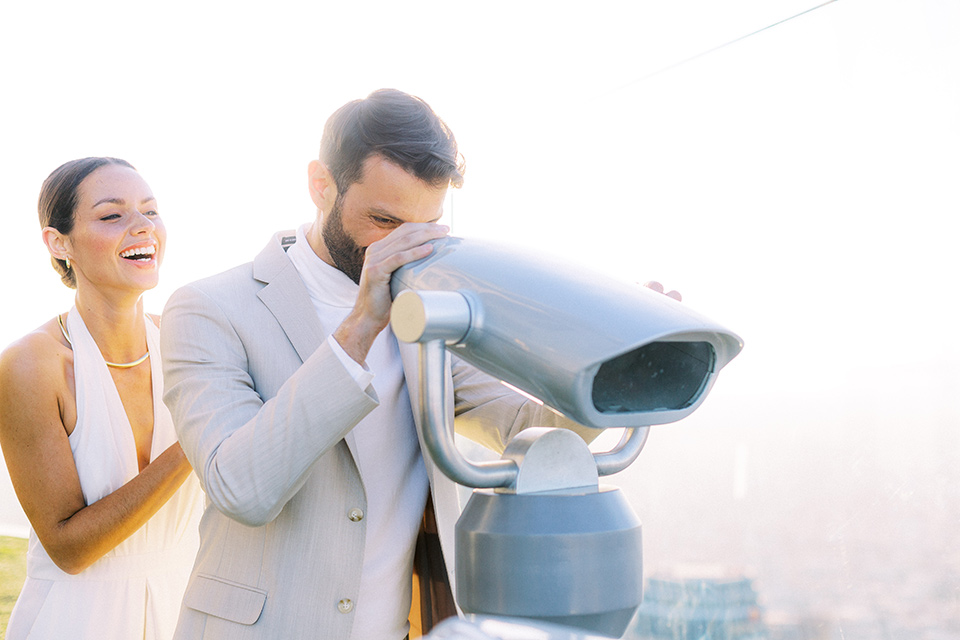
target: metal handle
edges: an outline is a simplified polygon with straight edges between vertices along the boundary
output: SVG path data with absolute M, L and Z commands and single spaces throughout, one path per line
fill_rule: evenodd
M 462 485 L 478 488 L 491 488 L 508 487 L 514 484 L 519 470 L 515 462 L 508 459 L 478 463 L 467 460 L 456 447 L 453 435 L 453 427 L 448 418 L 446 403 L 445 347 L 443 338 L 420 343 L 419 360 L 420 402 L 423 438 L 429 453 L 437 467 L 449 478 Z
M 605 453 L 593 454 L 597 465 L 598 474 L 602 476 L 614 474 L 626 468 L 637 458 L 644 447 L 649 436 L 649 426 L 638 427 L 626 429 L 616 447 Z

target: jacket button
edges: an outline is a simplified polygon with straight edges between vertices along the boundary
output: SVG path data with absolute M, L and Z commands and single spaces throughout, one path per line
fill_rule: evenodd
M 350 521 L 354 522 L 358 522 L 362 520 L 364 516 L 363 510 L 359 508 L 352 508 L 348 513 L 348 517 Z
M 352 600 L 344 598 L 340 600 L 337 606 L 340 613 L 346 614 L 351 612 L 354 606 Z

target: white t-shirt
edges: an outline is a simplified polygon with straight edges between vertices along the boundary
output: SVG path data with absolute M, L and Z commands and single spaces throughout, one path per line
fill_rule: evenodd
M 409 632 L 408 617 L 412 594 L 412 563 L 416 540 L 428 490 L 428 481 L 420 450 L 396 339 L 389 326 L 376 339 L 367 357 L 365 369 L 349 357 L 331 335 L 326 340 L 362 388 L 372 383 L 381 404 L 353 428 L 357 449 L 356 456 L 366 493 L 366 538 L 359 593 L 354 601 L 352 638 L 356 640 L 402 638 Z M 324 329 L 332 334 L 355 305 L 359 288 L 349 277 L 317 256 L 305 238 L 307 224 L 297 231 L 297 242 L 286 251 L 305 284 Z

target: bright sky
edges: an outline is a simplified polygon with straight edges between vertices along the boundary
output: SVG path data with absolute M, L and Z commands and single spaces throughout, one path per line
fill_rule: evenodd
M 147 299 L 156 310 L 177 285 L 250 259 L 274 230 L 296 225 L 314 215 L 305 189 L 305 164 L 315 155 L 324 119 L 336 106 L 384 85 L 424 96 L 456 131 L 469 166 L 466 187 L 454 195 L 455 234 L 496 237 L 590 263 L 618 277 L 642 281 L 655 278 L 683 291 L 689 304 L 743 334 L 748 346 L 737 368 L 768 380 L 771 367 L 808 368 L 848 359 L 868 366 L 891 359 L 954 359 L 959 350 L 947 336 L 957 322 L 952 249 L 957 232 L 960 131 L 960 55 L 956 37 L 960 10 L 950 1 L 841 0 L 660 75 L 650 73 L 818 5 L 817 0 L 689 0 L 674 2 L 543 3 L 387 3 L 375 10 L 352 3 L 155 3 L 153 11 L 128 2 L 14 3 L 0 25 L 3 99 L 2 138 L 3 260 L 9 305 L 0 322 L 0 343 L 7 343 L 70 304 L 70 295 L 49 268 L 35 218 L 38 187 L 49 171 L 68 158 L 112 154 L 132 161 L 154 188 L 171 236 L 162 286 Z
M 314 216 L 306 189 L 306 163 L 316 155 L 323 121 L 341 103 L 387 85 L 424 97 L 456 132 L 468 165 L 466 186 L 453 196 L 452 222 L 455 235 L 494 238 L 559 254 L 631 281 L 657 279 L 683 292 L 687 304 L 743 335 L 747 347 L 722 375 L 712 395 L 728 399 L 702 409 L 722 423 L 756 402 L 830 403 L 852 391 L 898 397 L 936 374 L 944 392 L 933 399 L 946 412 L 960 385 L 956 248 L 960 207 L 960 7 L 951 0 L 841 0 L 663 73 L 654 72 L 821 4 L 821 0 L 513 2 L 336 3 L 156 2 L 150 10 L 131 2 L 17 2 L 5 8 L 0 31 L 2 225 L 0 252 L 6 300 L 0 319 L 0 345 L 5 345 L 71 305 L 71 293 L 59 283 L 40 240 L 35 205 L 41 182 L 60 162 L 88 155 L 116 155 L 135 164 L 157 195 L 170 237 L 161 286 L 147 298 L 155 312 L 178 285 L 251 259 L 275 230 L 294 227 Z

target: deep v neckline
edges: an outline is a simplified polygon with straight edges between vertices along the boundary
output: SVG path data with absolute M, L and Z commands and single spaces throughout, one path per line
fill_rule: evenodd
M 74 357 L 77 357 L 78 340 L 87 357 L 95 354 L 93 365 L 96 369 L 102 382 L 102 390 L 108 403 L 114 406 L 114 414 L 117 420 L 121 420 L 120 429 L 116 430 L 117 445 L 121 448 L 121 455 L 137 474 L 140 470 L 140 459 L 131 421 L 124 405 L 119 391 L 99 348 L 86 326 L 75 306 L 68 314 L 67 321 L 74 344 Z M 154 461 L 157 455 L 157 442 L 158 432 L 157 417 L 158 413 L 157 408 L 158 397 L 161 390 L 158 383 L 161 375 L 159 359 L 151 355 L 149 361 L 151 369 L 151 393 L 152 425 L 148 464 Z M 145 331 L 148 351 L 152 354 L 157 350 L 154 338 L 149 329 L 153 322 L 144 314 Z
M 111 396 L 110 401 L 118 402 L 125 419 L 122 431 L 129 435 L 129 443 L 124 436 L 124 455 L 128 455 L 132 451 L 138 473 L 144 471 L 140 467 L 140 456 L 131 420 L 119 390 L 111 372 L 108 367 L 107 374 L 114 383 L 107 393 Z M 156 383 L 158 373 L 154 371 L 151 361 L 150 383 L 151 401 L 150 405 L 152 413 L 151 420 L 150 446 L 146 464 L 144 468 L 156 458 L 157 446 L 157 403 L 158 391 Z

